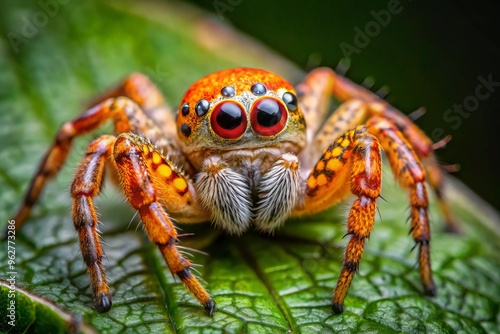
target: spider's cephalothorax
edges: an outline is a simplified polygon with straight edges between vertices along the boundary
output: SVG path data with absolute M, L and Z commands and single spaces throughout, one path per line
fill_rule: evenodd
M 211 219 L 214 223 L 229 232 L 239 234 L 244 231 L 253 223 L 258 229 L 271 232 L 285 221 L 303 196 L 304 189 L 299 173 L 297 153 L 306 145 L 306 128 L 304 118 L 293 88 L 290 84 L 276 74 L 262 70 L 242 68 L 217 72 L 201 79 L 190 88 L 181 102 L 177 116 L 177 127 L 182 150 L 198 173 L 195 177 L 195 187 L 198 201 L 210 213 Z
M 186 93 L 179 106 L 176 120 L 156 87 L 142 74 L 134 74 L 126 78 L 121 85 L 100 97 L 97 104 L 61 127 L 52 146 L 43 159 L 15 219 L 17 228 L 26 220 L 47 179 L 57 174 L 65 161 L 75 137 L 94 130 L 109 120 L 113 120 L 116 135 L 103 135 L 91 143 L 77 171 L 71 188 L 74 226 L 78 233 L 82 255 L 87 267 L 96 309 L 103 313 L 111 308 L 111 299 L 102 262 L 103 253 L 97 230 L 97 216 L 94 206 L 94 197 L 99 196 L 105 168 L 114 168 L 127 201 L 138 211 L 148 236 L 159 248 L 171 272 L 179 277 L 184 285 L 212 316 L 215 302 L 188 268 L 192 265 L 177 248 L 178 236 L 171 218 L 183 223 L 193 223 L 211 220 L 217 226 L 233 234 L 239 234 L 252 227 L 270 233 L 283 224 L 288 217 L 321 211 L 339 202 L 352 193 L 355 197 L 347 221 L 347 234 L 351 236 L 345 251 L 344 262 L 333 296 L 333 309 L 336 314 L 342 312 L 345 297 L 362 255 L 365 241 L 369 236 L 375 219 L 376 201 L 381 191 L 381 149 L 385 152 L 396 179 L 409 192 L 411 233 L 419 248 L 418 256 L 421 280 L 426 293 L 432 295 L 435 291 L 430 262 L 427 181 L 435 191 L 448 225 L 455 227 L 446 202 L 442 198 L 442 175 L 433 158 L 432 142 L 407 117 L 374 94 L 325 68 L 315 69 L 294 89 L 287 81 L 273 73 L 258 69 L 239 68 L 213 73 L 197 81 Z M 343 102 L 332 115 L 327 118 L 331 96 Z

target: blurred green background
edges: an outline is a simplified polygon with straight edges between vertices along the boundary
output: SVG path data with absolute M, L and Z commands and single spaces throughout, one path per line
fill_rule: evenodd
M 492 1 L 455 1 L 447 0 L 438 2 L 422 1 L 307 1 L 223 0 L 208 1 L 190 0 L 190 2 L 212 12 L 217 19 L 229 23 L 267 45 L 305 70 L 318 66 L 328 66 L 334 68 L 345 55 L 341 46 L 348 48 L 352 45 L 351 64 L 347 76 L 360 84 L 368 76 L 375 80 L 374 91 L 386 85 L 391 89 L 387 100 L 408 114 L 424 105 L 428 112 L 416 122 L 434 140 L 438 140 L 449 134 L 454 137 L 446 148 L 438 151 L 439 161 L 451 164 L 457 163 L 462 167 L 455 175 L 500 210 L 500 201 L 496 191 L 500 188 L 499 163 L 500 150 L 498 136 L 500 96 L 500 50 L 498 33 L 499 3 Z M 478 86 L 483 85 L 478 77 L 498 83 L 496 87 L 492 85 L 488 98 L 476 99 L 476 89 L 485 96 L 488 92 Z M 462 115 L 456 113 L 454 105 L 462 105 L 469 102 L 470 113 L 464 107 Z M 363 40 L 358 31 L 366 32 L 368 38 Z M 383 24 L 376 22 L 376 16 L 385 18 Z M 390 13 L 390 21 L 383 13 Z

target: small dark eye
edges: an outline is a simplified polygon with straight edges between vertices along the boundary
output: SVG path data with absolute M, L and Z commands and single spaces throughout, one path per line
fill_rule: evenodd
M 183 105 L 182 108 L 182 114 L 183 116 L 187 116 L 189 113 L 189 103 L 188 105 L 187 103 Z
M 296 110 L 298 106 L 298 102 L 296 96 L 293 94 L 289 92 L 287 92 L 283 94 L 282 98 L 285 104 L 289 111 L 294 111 Z
M 252 84 L 251 90 L 253 94 L 258 96 L 263 95 L 267 92 L 267 90 L 265 86 L 261 83 L 257 83 L 253 85 Z
M 242 106 L 237 103 L 230 101 L 225 101 L 216 105 L 212 112 L 210 117 L 211 121 L 211 126 L 214 132 L 222 138 L 231 139 L 239 138 L 245 131 L 247 127 L 247 123 L 246 114 Z
M 224 86 L 226 87 L 222 88 L 221 93 L 224 97 L 234 97 L 235 95 L 235 91 L 234 87 L 230 86 Z
M 182 124 L 180 128 L 181 133 L 186 137 L 189 137 L 191 133 L 191 128 L 190 126 L 186 124 Z
M 205 115 L 208 111 L 209 110 L 210 104 L 208 101 L 203 99 L 203 100 L 198 101 L 195 107 L 196 114 L 199 116 L 201 116 Z

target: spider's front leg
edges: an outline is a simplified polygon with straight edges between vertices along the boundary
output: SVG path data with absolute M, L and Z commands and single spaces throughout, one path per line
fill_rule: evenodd
M 343 302 L 363 252 L 365 238 L 369 237 L 374 222 L 376 206 L 375 201 L 380 194 L 381 182 L 380 147 L 384 149 L 394 174 L 402 187 L 409 190 L 411 211 L 411 233 L 419 248 L 418 258 L 421 282 L 427 295 L 435 295 L 436 289 L 432 277 L 429 243 L 430 237 L 427 190 L 425 184 L 425 171 L 417 155 L 403 135 L 391 121 L 382 117 L 376 116 L 369 119 L 366 127 L 358 127 L 347 132 L 325 151 L 311 173 L 307 181 L 306 202 L 304 208 L 310 213 L 320 211 L 338 202 L 351 192 L 358 197 L 351 208 L 348 218 L 347 235 L 352 235 L 345 252 L 344 262 L 333 297 L 333 311 L 340 314 L 343 310 Z
M 343 303 L 349 287 L 359 264 L 364 248 L 364 241 L 369 237 L 374 223 L 376 211 L 376 199 L 380 196 L 381 186 L 381 157 L 379 141 L 367 131 L 366 127 L 360 126 L 347 132 L 339 138 L 325 151 L 307 179 L 306 199 L 304 207 L 305 213 L 318 212 L 342 200 L 350 193 L 358 197 L 354 202 L 348 215 L 347 230 L 347 235 L 352 235 L 345 251 L 344 262 L 333 297 L 333 311 L 340 314 L 343 310 Z
M 119 135 L 115 145 L 113 156 L 121 184 L 128 201 L 139 213 L 150 240 L 158 246 L 171 273 L 177 275 L 188 291 L 203 305 L 211 317 L 215 309 L 215 304 L 212 298 L 196 278 L 189 270 L 191 263 L 181 254 L 176 245 L 178 243 L 177 232 L 167 212 L 183 218 L 184 222 L 200 222 L 208 220 L 208 214 L 195 202 L 194 188 L 190 181 L 172 163 L 156 150 L 154 146 L 140 136 L 131 133 Z
M 177 275 L 186 288 L 204 305 L 211 317 L 215 307 L 214 301 L 189 270 L 191 263 L 177 250 L 178 237 L 176 229 L 166 211 L 182 216 L 186 222 L 207 221 L 207 215 L 196 203 L 192 194 L 193 188 L 188 179 L 147 140 L 137 135 L 127 133 L 116 137 L 108 135 L 102 136 L 90 144 L 76 174 L 71 191 L 73 199 L 73 218 L 80 242 L 80 249 L 88 270 L 96 311 L 107 312 L 111 307 L 111 298 L 102 261 L 103 254 L 97 230 L 98 221 L 92 198 L 99 195 L 107 159 L 111 157 L 112 166 L 116 168 L 123 190 L 128 201 L 139 213 L 150 240 L 158 246 L 171 273 Z

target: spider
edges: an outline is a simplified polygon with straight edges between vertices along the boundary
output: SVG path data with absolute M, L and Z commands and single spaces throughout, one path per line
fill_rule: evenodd
M 17 230 L 23 224 L 49 178 L 55 176 L 64 164 L 74 138 L 95 130 L 109 120 L 113 120 L 115 135 L 102 135 L 90 144 L 76 172 L 71 188 L 73 222 L 78 235 L 81 252 L 88 271 L 95 309 L 99 312 L 109 312 L 112 302 L 102 261 L 103 253 L 97 229 L 98 221 L 93 198 L 99 195 L 105 170 L 110 170 L 114 180 L 118 182 L 129 204 L 138 212 L 150 240 L 157 245 L 169 269 L 212 316 L 215 309 L 215 301 L 189 270 L 191 264 L 178 249 L 178 235 L 173 222 L 194 223 L 210 221 L 217 227 L 231 234 L 239 235 L 252 228 L 269 234 L 283 225 L 288 217 L 316 213 L 336 204 L 352 193 L 355 197 L 347 219 L 347 233 L 350 237 L 345 251 L 343 263 L 333 295 L 332 309 L 336 314 L 343 312 L 343 303 L 362 256 L 365 242 L 373 227 L 376 211 L 376 202 L 381 190 L 381 150 L 385 151 L 388 161 L 397 180 L 409 193 L 411 234 L 418 247 L 418 261 L 421 282 L 426 295 L 434 295 L 436 291 L 432 276 L 429 246 L 430 237 L 426 180 L 434 190 L 448 226 L 454 225 L 450 210 L 442 195 L 443 176 L 433 157 L 434 145 L 410 119 L 375 94 L 326 68 L 314 69 L 296 89 L 279 75 L 260 69 L 237 68 L 216 72 L 199 80 L 188 89 L 179 105 L 175 118 L 157 87 L 144 75 L 136 73 L 129 76 L 118 86 L 97 99 L 95 105 L 76 118 L 62 125 L 38 168 L 15 219 Z M 343 103 L 327 118 L 331 96 Z

